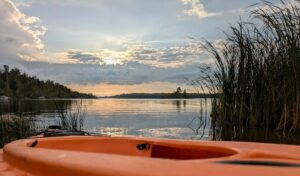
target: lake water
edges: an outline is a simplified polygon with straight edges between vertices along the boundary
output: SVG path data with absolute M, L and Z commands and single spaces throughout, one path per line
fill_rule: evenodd
M 199 117 L 200 100 L 172 100 L 150 99 L 99 99 L 95 100 L 87 100 L 87 119 L 84 128 L 87 130 L 113 135 L 130 135 L 156 137 L 177 138 L 197 138 L 199 137 L 190 127 L 196 126 L 198 121 L 194 120 L 194 124 L 189 125 L 193 119 Z
M 261 142 L 300 144 L 300 135 L 296 135 L 290 136 L 279 134 L 272 130 L 260 129 L 254 129 L 238 129 L 242 133 L 237 133 L 236 127 L 222 127 L 212 130 L 210 117 L 211 109 L 209 99 L 205 107 L 204 99 L 97 99 L 75 100 L 66 99 L 64 100 L 24 100 L 16 102 L 12 105 L 4 102 L 0 102 L 0 107 L 4 112 L 25 113 L 30 113 L 34 112 L 38 120 L 37 123 L 40 129 L 45 129 L 48 125 L 58 124 L 59 115 L 56 110 L 63 104 L 63 108 L 73 108 L 82 103 L 82 106 L 85 112 L 85 120 L 83 130 L 90 132 L 116 136 L 128 135 L 152 137 L 183 139 L 224 140 L 252 141 Z
M 86 131 L 97 133 L 112 135 L 130 135 L 151 137 L 172 138 L 197 139 L 209 139 L 208 131 L 202 130 L 203 129 L 196 130 L 201 126 L 200 113 L 200 105 L 202 100 L 198 99 L 116 99 L 87 99 L 82 101 L 86 116 L 85 122 L 83 128 Z M 55 105 L 65 101 L 72 106 L 82 100 L 24 100 L 16 103 L 12 106 L 5 106 L 6 111 L 19 112 L 35 112 L 40 122 L 39 124 L 40 128 L 46 128 L 48 125 L 57 124 L 57 109 Z M 209 108 L 206 115 L 208 118 L 210 109 Z

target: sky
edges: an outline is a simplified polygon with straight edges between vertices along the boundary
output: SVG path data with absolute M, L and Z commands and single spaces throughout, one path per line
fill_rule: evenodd
M 122 93 L 144 92 L 148 93 L 161 92 L 172 92 L 179 86 L 193 91 L 188 82 L 198 76 L 198 67 L 202 64 L 213 64 L 213 59 L 201 46 L 201 41 L 207 40 L 216 43 L 224 38 L 224 32 L 228 32 L 229 26 L 240 20 L 250 20 L 249 13 L 253 7 L 251 6 L 262 1 L 255 0 L 112 0 L 0 0 L 0 65 L 10 65 L 10 67 L 17 67 L 30 75 L 35 75 L 39 78 L 45 80 L 49 79 L 67 86 L 76 91 L 91 93 L 100 96 L 114 95 Z M 279 3 L 279 0 L 268 0 L 273 3 Z

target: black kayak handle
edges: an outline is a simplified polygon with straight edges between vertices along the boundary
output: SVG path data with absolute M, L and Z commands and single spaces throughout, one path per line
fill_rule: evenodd
M 141 143 L 143 144 L 139 144 L 136 146 L 138 150 L 144 150 L 145 151 L 150 149 L 150 144 L 148 143 Z

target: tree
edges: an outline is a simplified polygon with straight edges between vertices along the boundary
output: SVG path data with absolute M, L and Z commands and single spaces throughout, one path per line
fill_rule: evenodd
M 5 75 L 6 74 L 9 72 L 9 66 L 7 65 L 3 65 Z
M 187 95 L 186 89 L 184 89 L 183 94 L 183 98 L 188 98 Z
M 181 98 L 182 90 L 179 86 L 176 91 L 175 91 L 173 95 L 174 95 L 174 98 Z
M 182 92 L 181 87 L 178 87 L 176 91 L 176 93 L 181 94 Z
M 5 94 L 9 96 L 10 95 L 9 88 L 9 81 L 8 83 L 9 75 L 9 66 L 8 65 L 4 65 L 3 68 L 4 68 L 4 72 L 5 78 L 4 76 L 5 82 L 5 87 L 4 85 L 5 89 Z
M 42 81 L 38 79 L 38 78 L 34 76 L 32 77 L 24 73 L 21 73 L 19 69 L 16 68 L 10 69 L 8 65 L 3 66 L 4 70 L 0 69 L 0 95 L 7 96 L 13 98 L 36 98 L 40 97 L 53 98 L 94 98 L 93 94 L 83 94 L 78 92 L 74 92 L 68 88 L 60 84 L 56 83 L 52 81 Z

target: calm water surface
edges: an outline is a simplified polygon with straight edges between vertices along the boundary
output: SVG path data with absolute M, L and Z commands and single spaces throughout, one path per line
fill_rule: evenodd
M 238 127 L 224 126 L 212 129 L 210 117 L 211 109 L 209 99 L 206 107 L 203 99 L 96 99 L 78 100 L 66 99 L 64 100 L 24 100 L 13 103 L 13 105 L 8 105 L 8 103 L 0 102 L 0 107 L 4 112 L 25 113 L 30 113 L 34 112 L 38 120 L 37 122 L 39 129 L 45 129 L 48 125 L 58 124 L 59 120 L 57 111 L 57 107 L 63 104 L 67 105 L 62 108 L 73 108 L 82 102 L 82 106 L 85 111 L 85 122 L 82 130 L 91 132 L 116 136 L 129 135 L 166 138 L 189 139 L 220 140 L 248 141 L 278 143 L 300 144 L 300 135 L 293 135 L 291 136 L 283 135 L 272 130 L 248 128 L 246 129 Z
M 198 125 L 196 119 L 192 125 L 191 121 L 199 116 L 200 103 L 200 99 L 188 100 L 169 100 L 147 99 L 98 99 L 96 100 L 89 100 L 86 102 L 87 106 L 87 117 L 85 125 L 85 129 L 106 134 L 117 135 L 131 135 L 157 137 L 178 138 L 195 138 L 199 137 L 191 128 Z
M 209 138 L 208 131 L 197 129 L 199 126 L 203 126 L 199 118 L 200 116 L 200 109 L 201 99 L 177 99 L 179 100 L 173 99 L 88 99 L 86 100 L 82 100 L 83 105 L 85 107 L 86 117 L 84 125 L 84 130 L 97 133 L 113 135 L 131 135 L 152 137 L 173 138 L 196 139 L 203 138 Z M 68 102 L 71 106 L 81 101 L 81 100 L 23 100 L 9 107 L 9 111 L 16 112 L 36 112 L 39 120 L 39 124 L 40 128 L 46 128 L 48 125 L 57 124 L 57 119 L 58 115 L 56 112 L 55 102 Z M 210 109 L 208 107 L 206 116 L 209 117 Z

